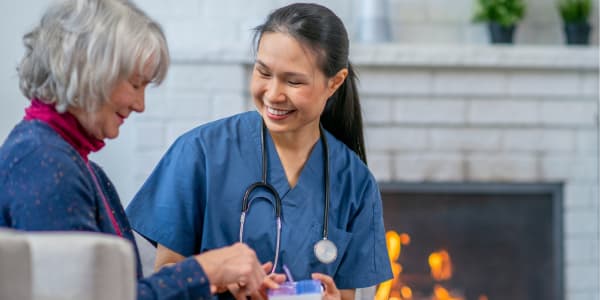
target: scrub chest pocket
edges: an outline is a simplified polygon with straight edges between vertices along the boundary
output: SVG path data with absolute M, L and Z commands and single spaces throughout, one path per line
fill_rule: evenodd
M 309 230 L 304 230 L 299 226 L 284 226 L 283 235 L 282 239 L 284 244 L 288 245 L 282 253 L 287 262 L 292 262 L 288 266 L 296 280 L 311 278 L 311 273 L 317 272 L 326 274 L 334 277 L 340 264 L 345 258 L 348 246 L 352 237 L 352 233 L 339 229 L 334 226 L 329 226 L 329 233 L 328 237 L 337 247 L 337 257 L 332 263 L 326 264 L 322 263 L 315 255 L 314 246 L 319 241 L 323 239 L 321 223 L 313 223 Z

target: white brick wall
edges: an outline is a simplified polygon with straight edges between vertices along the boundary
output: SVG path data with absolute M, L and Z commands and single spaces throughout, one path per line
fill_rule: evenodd
M 497 129 L 461 128 L 454 129 L 452 128 L 437 128 L 430 131 L 431 144 L 433 151 L 494 151 L 500 148 L 501 142 L 501 131 Z
M 540 179 L 547 181 L 553 181 L 557 180 L 561 181 L 565 181 L 565 180 L 576 183 L 586 183 L 590 184 L 597 183 L 598 179 L 598 155 L 583 156 L 564 155 L 554 155 L 543 155 L 540 159 Z
M 483 100 L 475 100 L 470 102 L 467 117 L 468 123 L 484 125 L 486 124 L 507 125 L 513 124 L 528 125 L 539 123 L 539 113 L 538 102 L 524 99 L 516 99 L 512 100 L 500 99 L 487 99 Z
M 572 291 L 574 290 L 568 291 L 568 299 L 571 300 L 600 300 L 600 295 L 599 297 L 596 289 L 592 288 L 587 290 L 589 291 L 585 292 L 579 292 L 578 290 Z
M 566 266 L 566 287 L 567 295 L 573 292 L 578 291 L 582 291 L 582 295 L 591 296 L 591 298 L 581 298 L 584 299 L 597 299 L 598 271 L 597 266 L 591 265 L 587 265 L 583 266 Z
M 424 153 L 420 152 L 400 152 L 394 156 L 395 179 L 400 181 L 421 182 L 451 181 L 462 180 L 466 180 L 464 160 L 461 154 L 440 152 L 441 153 L 429 152 Z
M 138 122 L 135 127 L 135 150 L 141 152 L 160 150 L 167 146 L 166 142 L 165 129 L 165 125 L 161 122 Z
M 379 127 L 365 128 L 365 141 L 367 149 L 395 151 L 406 150 L 423 150 L 428 148 L 428 143 L 427 130 L 418 128 L 409 129 L 405 129 L 386 127 L 379 128 Z
M 579 264 L 583 264 L 598 263 L 598 254 L 600 250 L 597 240 L 581 238 L 582 237 L 574 237 L 566 240 L 565 257 L 565 261 L 567 264 L 571 264 L 575 265 Z
M 577 95 L 580 91 L 580 78 L 578 72 L 570 72 L 566 71 L 560 72 L 538 71 L 514 71 L 509 76 L 507 89 L 511 96 L 560 96 Z
M 204 96 L 200 93 L 189 91 L 183 91 L 175 95 L 173 95 L 167 104 L 166 115 L 168 119 L 175 120 L 182 120 L 189 119 L 203 121 L 207 121 L 211 119 L 212 115 L 212 101 L 206 96 Z
M 182 92 L 189 91 L 197 93 L 202 97 L 204 93 L 211 92 L 241 92 L 245 90 L 247 85 L 245 74 L 246 71 L 244 65 L 234 64 L 213 64 L 209 63 L 195 64 L 185 64 L 175 63 L 169 71 L 170 72 L 167 85 L 167 90 L 178 94 Z
M 597 211 L 588 209 L 566 209 L 564 216 L 564 231 L 567 237 L 571 236 L 576 237 L 574 236 L 591 237 L 597 234 L 598 228 L 598 218 Z
M 358 75 L 360 79 L 359 84 L 360 91 L 367 95 L 375 95 L 380 96 L 384 95 L 427 94 L 431 92 L 431 75 L 428 71 L 404 69 L 398 70 L 374 69 L 367 67 L 358 70 Z
M 564 196 L 564 208 L 576 210 L 581 209 L 593 209 L 597 206 L 598 196 L 598 186 L 593 184 L 579 184 L 573 183 L 565 185 Z
M 387 98 L 377 97 L 365 97 L 361 104 L 364 118 L 364 122 L 367 122 L 371 124 L 382 124 L 391 123 L 393 119 L 392 118 L 395 114 L 392 108 L 395 101 L 391 99 Z
M 599 81 L 598 74 L 590 73 L 591 72 L 586 72 L 581 75 L 582 87 L 581 92 L 582 96 L 589 96 L 593 97 L 598 95 L 597 94 L 599 89 Z
M 442 70 L 434 72 L 433 81 L 433 92 L 438 95 L 446 96 L 451 95 L 502 95 L 506 93 L 507 85 L 507 76 L 502 72 L 491 72 L 483 70 L 450 70 L 448 71 Z
M 552 101 L 545 101 L 541 103 L 540 112 L 540 121 L 546 125 L 566 125 L 585 126 L 589 128 L 596 126 L 598 118 L 597 99 L 590 101 L 570 101 L 567 99 Z
M 577 130 L 576 139 L 576 148 L 578 154 L 598 154 L 598 134 L 597 130 L 592 129 L 584 130 Z
M 375 177 L 378 181 L 385 181 L 383 182 L 391 181 L 393 177 L 392 170 L 394 169 L 393 162 L 393 154 L 388 152 L 381 152 L 370 149 L 367 151 L 369 168 L 373 173 Z
M 506 151 L 536 152 L 543 153 L 562 153 L 566 152 L 571 153 L 575 151 L 576 143 L 575 144 L 576 135 L 575 130 L 569 129 L 533 129 L 525 128 L 521 129 L 515 128 L 504 130 L 502 140 L 502 145 L 501 150 Z
M 427 99 L 412 100 L 404 99 L 398 99 L 393 102 L 393 110 L 390 110 L 393 116 L 393 121 L 400 124 L 407 123 L 448 124 L 462 124 L 466 123 L 467 102 L 463 100 L 445 98 L 440 100 L 435 99 L 431 100 Z
M 245 97 L 239 94 L 233 93 L 223 93 L 214 96 L 212 100 L 212 118 L 217 119 L 223 118 L 239 112 L 249 110 L 247 98 L 250 98 L 250 96 Z
M 489 154 L 483 154 L 475 153 L 467 157 L 467 181 L 511 182 L 535 182 L 538 177 L 537 170 L 537 160 L 534 154 L 513 153 Z

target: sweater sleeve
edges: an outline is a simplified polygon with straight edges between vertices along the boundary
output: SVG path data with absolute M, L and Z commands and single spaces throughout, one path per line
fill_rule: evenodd
M 165 267 L 153 275 L 138 281 L 137 291 L 138 293 L 137 300 L 172 300 L 181 299 L 185 300 L 190 299 L 210 299 L 211 297 L 209 280 L 201 267 L 198 263 L 195 258 L 191 257 L 173 266 Z

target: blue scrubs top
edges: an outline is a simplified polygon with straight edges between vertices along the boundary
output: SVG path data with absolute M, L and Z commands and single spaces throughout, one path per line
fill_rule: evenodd
M 233 244 L 239 240 L 241 206 L 245 191 L 253 183 L 261 180 L 262 172 L 261 136 L 262 120 L 258 112 L 247 112 L 200 126 L 179 137 L 159 163 L 127 208 L 127 213 L 133 228 L 152 242 L 159 243 L 185 256 Z M 290 188 L 283 168 L 270 135 L 264 135 L 268 162 L 267 180 L 278 192 L 282 200 L 282 222 L 281 247 L 277 272 L 282 273 L 281 266 L 286 264 L 295 280 L 309 279 L 312 272 L 320 272 L 332 276 L 338 288 L 346 289 L 370 286 L 392 278 L 384 231 L 380 193 L 374 178 L 360 158 L 331 134 L 326 132 L 329 151 L 330 205 L 328 220 L 328 238 L 338 246 L 338 256 L 332 264 L 321 264 L 313 253 L 314 244 L 323 238 L 324 189 L 323 146 L 321 140 L 315 145 L 294 188 Z M 251 194 L 249 211 L 246 218 L 243 241 L 255 250 L 261 262 L 274 261 L 276 244 L 276 221 L 273 196 L 264 190 L 257 190 Z

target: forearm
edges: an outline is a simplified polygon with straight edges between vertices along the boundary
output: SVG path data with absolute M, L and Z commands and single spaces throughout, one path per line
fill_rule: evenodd
M 157 272 L 163 268 L 167 266 L 171 266 L 185 259 L 186 258 L 182 255 L 158 243 L 157 247 L 157 251 L 155 260 L 154 271 Z
M 341 296 L 341 300 L 354 300 L 355 298 L 355 289 L 341 289 L 340 292 Z

